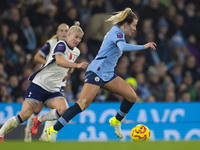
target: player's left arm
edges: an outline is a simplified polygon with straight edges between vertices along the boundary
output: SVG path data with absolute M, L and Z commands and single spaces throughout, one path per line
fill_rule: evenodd
M 118 48 L 122 51 L 129 51 L 142 50 L 150 48 L 150 49 L 155 50 L 156 50 L 156 44 L 153 42 L 149 42 L 144 45 L 135 45 L 129 44 L 123 41 L 121 41 L 117 42 L 117 44 Z

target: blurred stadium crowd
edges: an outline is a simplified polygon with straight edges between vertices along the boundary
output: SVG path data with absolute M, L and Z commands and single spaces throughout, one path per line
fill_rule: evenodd
M 129 6 L 139 17 L 139 22 L 137 28 L 137 34 L 134 39 L 127 39 L 128 42 L 134 44 L 144 44 L 153 40 L 157 45 L 157 51 L 145 50 L 134 52 L 128 52 L 124 53 L 116 67 L 116 73 L 128 82 L 134 88 L 138 95 L 138 102 L 181 102 L 200 101 L 200 41 L 200 5 L 199 0 L 26 0 L 0 0 L 0 102 L 22 102 L 24 94 L 29 83 L 28 78 L 32 73 L 39 69 L 41 65 L 33 61 L 33 57 L 35 54 L 56 31 L 57 26 L 61 23 L 66 23 L 70 26 L 74 24 L 74 21 L 80 21 L 85 34 L 83 40 L 78 46 L 81 52 L 81 56 L 77 61 L 87 60 L 89 63 L 94 58 L 98 51 L 105 34 L 112 26 L 109 22 L 105 22 L 111 13 L 122 10 Z M 78 96 L 83 85 L 85 71 L 76 69 L 68 80 L 64 93 L 69 102 L 74 102 Z M 100 90 L 94 101 L 98 102 L 115 101 L 121 101 L 122 97 L 108 92 L 104 90 Z

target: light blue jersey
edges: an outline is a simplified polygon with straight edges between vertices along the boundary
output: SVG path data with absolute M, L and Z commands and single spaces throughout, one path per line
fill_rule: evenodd
M 94 72 L 96 74 L 104 81 L 109 81 L 114 75 L 114 69 L 117 63 L 119 58 L 122 56 L 124 50 L 125 51 L 140 50 L 144 49 L 144 46 L 142 44 L 141 46 L 128 44 L 126 43 L 125 36 L 124 32 L 120 29 L 118 25 L 116 25 L 112 27 L 112 28 L 106 35 L 104 38 L 103 42 L 99 51 L 96 57 L 90 64 L 87 69 L 87 72 L 90 71 Z
M 114 75 L 114 69 L 116 65 L 118 60 L 121 56 L 123 52 L 122 50 L 121 52 L 117 45 L 117 42 L 122 41 L 126 42 L 125 41 L 125 37 L 124 32 L 118 27 L 120 26 L 115 25 L 106 35 L 99 51 L 95 59 L 92 61 L 87 69 L 87 71 L 91 71 L 97 74 L 102 80 L 107 81 L 111 79 Z

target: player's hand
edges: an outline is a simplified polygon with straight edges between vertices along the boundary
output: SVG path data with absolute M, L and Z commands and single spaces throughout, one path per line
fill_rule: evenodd
M 152 50 L 156 50 L 156 46 L 158 46 L 153 42 L 149 42 L 143 46 L 145 46 L 145 50 L 146 49 L 150 48 Z
M 67 75 L 63 78 L 62 82 L 63 82 L 69 78 L 69 76 Z
M 89 63 L 85 62 L 81 62 L 83 63 L 79 63 L 77 67 L 78 68 L 86 69 L 88 67 Z
M 71 74 L 73 73 L 74 69 L 75 68 L 69 68 L 69 69 L 66 75 L 63 79 L 62 82 L 63 82 L 68 79 L 69 79 Z
M 69 68 L 69 69 L 67 73 L 68 77 L 69 76 L 73 73 L 74 69 L 75 68 Z

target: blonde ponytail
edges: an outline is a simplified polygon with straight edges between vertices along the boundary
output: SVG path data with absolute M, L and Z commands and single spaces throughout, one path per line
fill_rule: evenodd
M 57 28 L 57 32 L 58 32 L 60 28 L 64 28 L 68 30 L 69 28 L 69 26 L 67 24 L 64 23 L 60 24 Z M 49 40 L 56 39 L 58 38 L 58 35 L 56 34 L 52 36 Z
M 108 19 L 105 21 L 111 21 L 114 25 L 119 24 L 117 25 L 122 25 L 123 23 L 128 22 L 130 24 L 133 20 L 134 19 L 138 19 L 136 15 L 134 14 L 130 8 L 127 8 L 123 11 L 115 12 L 115 15 L 112 16 Z

